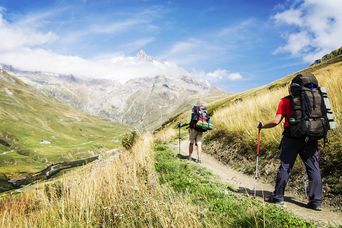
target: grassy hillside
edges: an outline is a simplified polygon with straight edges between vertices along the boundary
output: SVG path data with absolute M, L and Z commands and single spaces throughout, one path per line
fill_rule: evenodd
M 22 194 L 9 197 L 0 197 L 0 227 L 263 227 L 315 227 L 314 225 L 300 219 L 276 206 L 263 203 L 234 193 L 207 171 L 189 162 L 176 158 L 174 151 L 163 144 L 153 144 L 151 135 L 145 135 L 137 141 L 133 148 L 110 159 L 90 164 L 80 169 L 72 171 L 48 183 L 43 183 L 24 188 Z
M 265 121 L 274 117 L 279 100 L 288 94 L 287 90 L 289 82 L 297 73 L 295 73 L 267 85 L 241 93 L 232 95 L 208 105 L 209 110 L 213 110 L 214 114 L 212 120 L 215 125 L 215 129 L 206 134 L 204 150 L 208 153 L 212 154 L 225 163 L 229 164 L 246 173 L 253 174 L 255 167 L 255 154 L 257 131 L 257 121 Z M 341 144 L 342 132 L 341 127 L 337 129 L 329 132 L 328 138 L 329 142 L 321 152 L 321 163 L 324 186 L 324 195 L 337 197 L 338 200 L 332 200 L 331 203 L 341 206 L 342 188 L 341 178 L 342 168 L 342 144 Z M 336 122 L 340 127 L 342 123 L 342 64 L 341 57 L 338 56 L 322 63 L 314 65 L 304 70 L 314 73 L 317 77 L 321 86 L 328 87 L 328 95 L 333 107 Z M 264 179 L 270 182 L 273 181 L 279 163 L 278 158 L 279 154 L 278 147 L 280 142 L 282 131 L 282 125 L 275 128 L 262 131 L 261 148 L 261 174 Z M 304 194 L 303 182 L 305 182 L 304 172 L 300 162 L 295 167 L 290 185 L 292 182 L 291 188 L 296 190 Z M 164 126 L 174 128 L 178 121 L 185 122 L 189 117 L 190 113 L 186 113 L 177 117 Z
M 333 51 L 328 54 L 324 55 L 321 59 L 316 60 L 313 65 L 315 64 L 319 64 L 330 60 L 332 59 L 336 59 L 337 57 L 342 58 L 342 47 L 340 47 L 340 48 Z
M 37 171 L 52 163 L 78 159 L 88 157 L 104 151 L 108 148 L 118 147 L 121 141 L 121 137 L 125 130 L 127 130 L 127 126 L 102 120 L 85 114 L 69 106 L 59 103 L 54 99 L 39 94 L 21 81 L 1 70 L 0 76 L 0 173 L 9 176 L 14 176 L 23 175 Z M 49 144 L 41 144 L 42 139 L 51 143 Z
M 152 137 L 147 135 L 135 145 L 131 152 L 119 154 L 111 159 L 101 161 L 70 172 L 60 178 L 49 183 L 41 183 L 33 187 L 27 187 L 23 189 L 24 193 L 16 196 L 0 198 L 0 227 L 143 227 L 148 226 L 159 227 L 174 226 L 191 227 L 198 226 L 198 221 L 192 213 L 196 208 L 189 204 L 181 197 L 176 196 L 173 192 L 159 186 L 153 168 L 153 159 L 151 148 Z

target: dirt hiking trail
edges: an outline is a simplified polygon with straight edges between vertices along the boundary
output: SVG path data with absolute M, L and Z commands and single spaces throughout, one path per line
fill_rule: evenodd
M 334 212 L 332 211 L 323 204 L 322 211 L 315 211 L 311 209 L 305 208 L 307 202 L 294 197 L 291 193 L 285 192 L 285 204 L 283 208 L 304 219 L 311 222 L 315 223 L 319 227 L 338 226 L 342 226 L 342 213 Z M 213 157 L 207 154 L 203 153 L 201 155 L 201 161 L 200 165 L 206 168 L 211 171 L 214 175 L 218 176 L 223 182 L 227 183 L 237 190 L 241 193 L 248 194 L 252 196 L 254 191 L 255 182 L 255 178 L 242 173 L 235 170 L 221 163 Z M 262 198 L 269 195 L 273 192 L 274 188 L 272 185 L 263 183 L 259 180 L 256 186 L 257 197 Z M 182 141 L 181 144 L 181 149 L 180 149 L 182 157 L 188 156 L 188 141 Z M 194 147 L 194 151 L 192 155 L 192 159 L 197 159 L 197 153 L 195 145 Z M 174 146 L 178 153 L 178 140 Z

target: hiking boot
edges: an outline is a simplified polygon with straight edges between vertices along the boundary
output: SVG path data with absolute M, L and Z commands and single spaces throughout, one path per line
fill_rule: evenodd
M 309 208 L 316 211 L 321 211 L 322 210 L 320 205 L 316 205 L 311 203 L 308 203 L 307 206 Z
M 192 160 L 191 156 L 188 156 L 188 160 L 191 161 Z
M 282 206 L 284 205 L 284 201 L 283 200 L 279 200 L 275 199 L 271 196 L 269 198 L 265 198 L 264 201 L 270 203 L 277 205 Z

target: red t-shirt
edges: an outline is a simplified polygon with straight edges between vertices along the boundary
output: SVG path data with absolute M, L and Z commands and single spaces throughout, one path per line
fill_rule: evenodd
M 286 127 L 290 126 L 289 119 L 289 118 L 293 117 L 293 113 L 291 103 L 291 101 L 289 97 L 283 97 L 279 103 L 278 108 L 276 114 L 280 114 L 285 117 L 285 120 L 284 127 Z

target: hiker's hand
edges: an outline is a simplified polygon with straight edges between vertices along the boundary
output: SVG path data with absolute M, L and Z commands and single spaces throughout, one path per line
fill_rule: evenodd
M 179 127 L 177 128 L 181 128 L 182 127 L 182 123 L 180 121 L 177 126 Z
M 261 130 L 263 125 L 262 122 L 258 122 L 258 124 L 257 128 L 260 130 Z
M 183 124 L 182 122 L 181 127 L 188 126 L 190 124 L 186 122 L 184 123 Z

